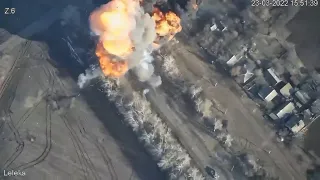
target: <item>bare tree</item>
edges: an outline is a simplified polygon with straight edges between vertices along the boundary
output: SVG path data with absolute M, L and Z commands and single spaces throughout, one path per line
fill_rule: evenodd
M 212 116 L 212 105 L 213 105 L 212 101 L 208 100 L 210 99 L 205 99 L 201 102 L 203 102 L 200 106 L 200 112 L 204 118 L 205 117 L 208 118 Z
M 232 67 L 230 74 L 231 72 L 231 76 L 235 77 L 240 75 L 243 74 L 242 70 L 242 66 L 236 66 Z
M 227 134 L 226 137 L 225 141 L 225 145 L 228 147 L 231 147 L 233 140 L 232 136 L 229 134 Z
M 165 72 L 168 77 L 173 78 L 178 78 L 180 75 L 181 74 L 175 62 L 175 59 L 171 56 L 164 56 L 162 67 L 164 72 Z
M 195 180 L 204 180 L 204 178 L 201 174 L 199 170 L 194 168 L 190 168 L 188 171 L 188 178 Z
M 217 119 L 215 119 L 214 124 L 214 131 L 218 130 L 222 130 L 223 126 L 223 124 L 221 120 Z
M 189 90 L 189 92 L 191 96 L 192 100 L 193 99 L 199 95 L 203 90 L 202 87 L 194 85 L 192 85 Z
M 120 90 L 120 84 L 118 80 L 102 79 L 104 83 L 103 87 L 104 87 L 107 95 L 110 100 L 115 102 L 117 107 L 123 115 L 126 122 L 131 126 L 133 130 L 139 137 L 139 138 L 144 144 L 147 149 L 154 158 L 158 160 L 158 165 L 161 169 L 170 171 L 169 173 L 172 178 L 176 178 L 182 175 L 189 176 L 189 168 L 196 169 L 191 163 L 191 159 L 188 153 L 182 147 L 174 137 L 170 130 L 167 126 L 162 119 L 152 112 L 150 103 L 146 99 L 145 97 L 136 92 L 132 92 L 130 100 L 123 95 Z M 203 179 L 202 173 L 197 173 L 194 178 L 189 179 Z M 150 128 L 145 129 L 146 126 Z

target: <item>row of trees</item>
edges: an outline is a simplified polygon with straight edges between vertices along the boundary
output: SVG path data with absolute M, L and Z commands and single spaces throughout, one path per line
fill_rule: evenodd
M 105 91 L 109 99 L 114 102 L 120 112 L 124 117 L 126 123 L 132 127 L 133 131 L 137 134 L 139 138 L 158 163 L 158 166 L 163 170 L 170 172 L 170 179 L 177 179 L 183 175 L 186 179 L 203 180 L 204 178 L 198 169 L 192 165 L 190 156 L 174 137 L 169 127 L 164 122 L 164 121 L 153 112 L 152 112 L 150 104 L 145 97 L 135 91 L 131 94 L 124 95 L 120 89 L 119 81 L 103 78 L 103 83 Z

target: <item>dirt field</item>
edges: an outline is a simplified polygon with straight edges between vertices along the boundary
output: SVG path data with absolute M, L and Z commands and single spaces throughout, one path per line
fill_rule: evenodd
M 86 89 L 81 96 L 69 97 L 75 95 L 79 92 L 75 83 L 70 77 L 61 78 L 57 69 L 51 66 L 45 59 L 47 52 L 43 51 L 40 43 L 28 41 L 26 45 L 17 47 L 13 50 L 24 49 L 24 54 L 20 54 L 22 63 L 17 66 L 8 85 L 1 99 L 1 109 L 7 110 L 1 114 L 8 116 L 1 121 L 1 168 L 7 170 L 23 170 L 27 174 L 20 179 L 33 179 L 41 177 L 43 179 L 105 179 L 156 179 L 163 179 L 163 175 L 159 171 L 156 166 L 136 140 L 130 129 L 121 123 L 121 119 L 110 105 L 104 105 L 104 115 L 97 115 L 101 102 L 95 100 L 96 95 L 91 95 L 96 90 Z M 61 114 L 57 111 L 53 111 L 46 100 L 47 95 L 55 95 L 66 97 L 67 104 L 72 102 L 71 109 L 67 108 L 65 113 Z M 88 95 L 92 97 L 90 102 L 86 102 Z M 105 108 L 110 109 L 106 113 Z

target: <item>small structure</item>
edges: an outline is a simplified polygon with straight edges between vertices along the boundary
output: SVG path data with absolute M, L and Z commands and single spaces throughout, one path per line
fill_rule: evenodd
M 269 115 L 270 118 L 274 120 L 280 119 L 285 117 L 285 116 L 290 114 L 294 111 L 295 107 L 293 103 L 291 102 L 287 102 L 277 108 L 272 112 Z
M 212 31 L 218 30 L 216 29 L 218 28 L 216 24 L 213 24 L 210 28 L 211 32 Z
M 272 86 L 276 85 L 277 83 L 281 82 L 281 80 L 278 76 L 273 68 L 269 68 L 264 74 L 266 79 L 270 84 Z
M 259 98 L 260 97 L 267 102 L 271 102 L 278 94 L 272 87 L 268 86 L 263 88 L 259 91 L 258 96 L 259 94 Z
M 246 83 L 254 77 L 254 74 L 247 70 L 247 71 L 243 76 L 243 83 Z
M 294 133 L 298 133 L 299 132 L 304 128 L 306 124 L 304 122 L 303 118 L 299 116 L 295 115 L 294 115 L 292 116 L 291 116 L 285 124 L 286 127 Z
M 232 66 L 241 60 L 234 55 L 227 61 L 227 65 Z

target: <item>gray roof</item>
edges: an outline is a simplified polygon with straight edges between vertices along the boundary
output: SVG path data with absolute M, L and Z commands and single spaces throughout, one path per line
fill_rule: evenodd
M 291 114 L 295 108 L 294 104 L 291 102 L 287 102 L 285 103 L 279 107 L 274 111 L 272 112 L 276 115 L 277 115 L 278 118 L 282 118 L 287 114 Z

